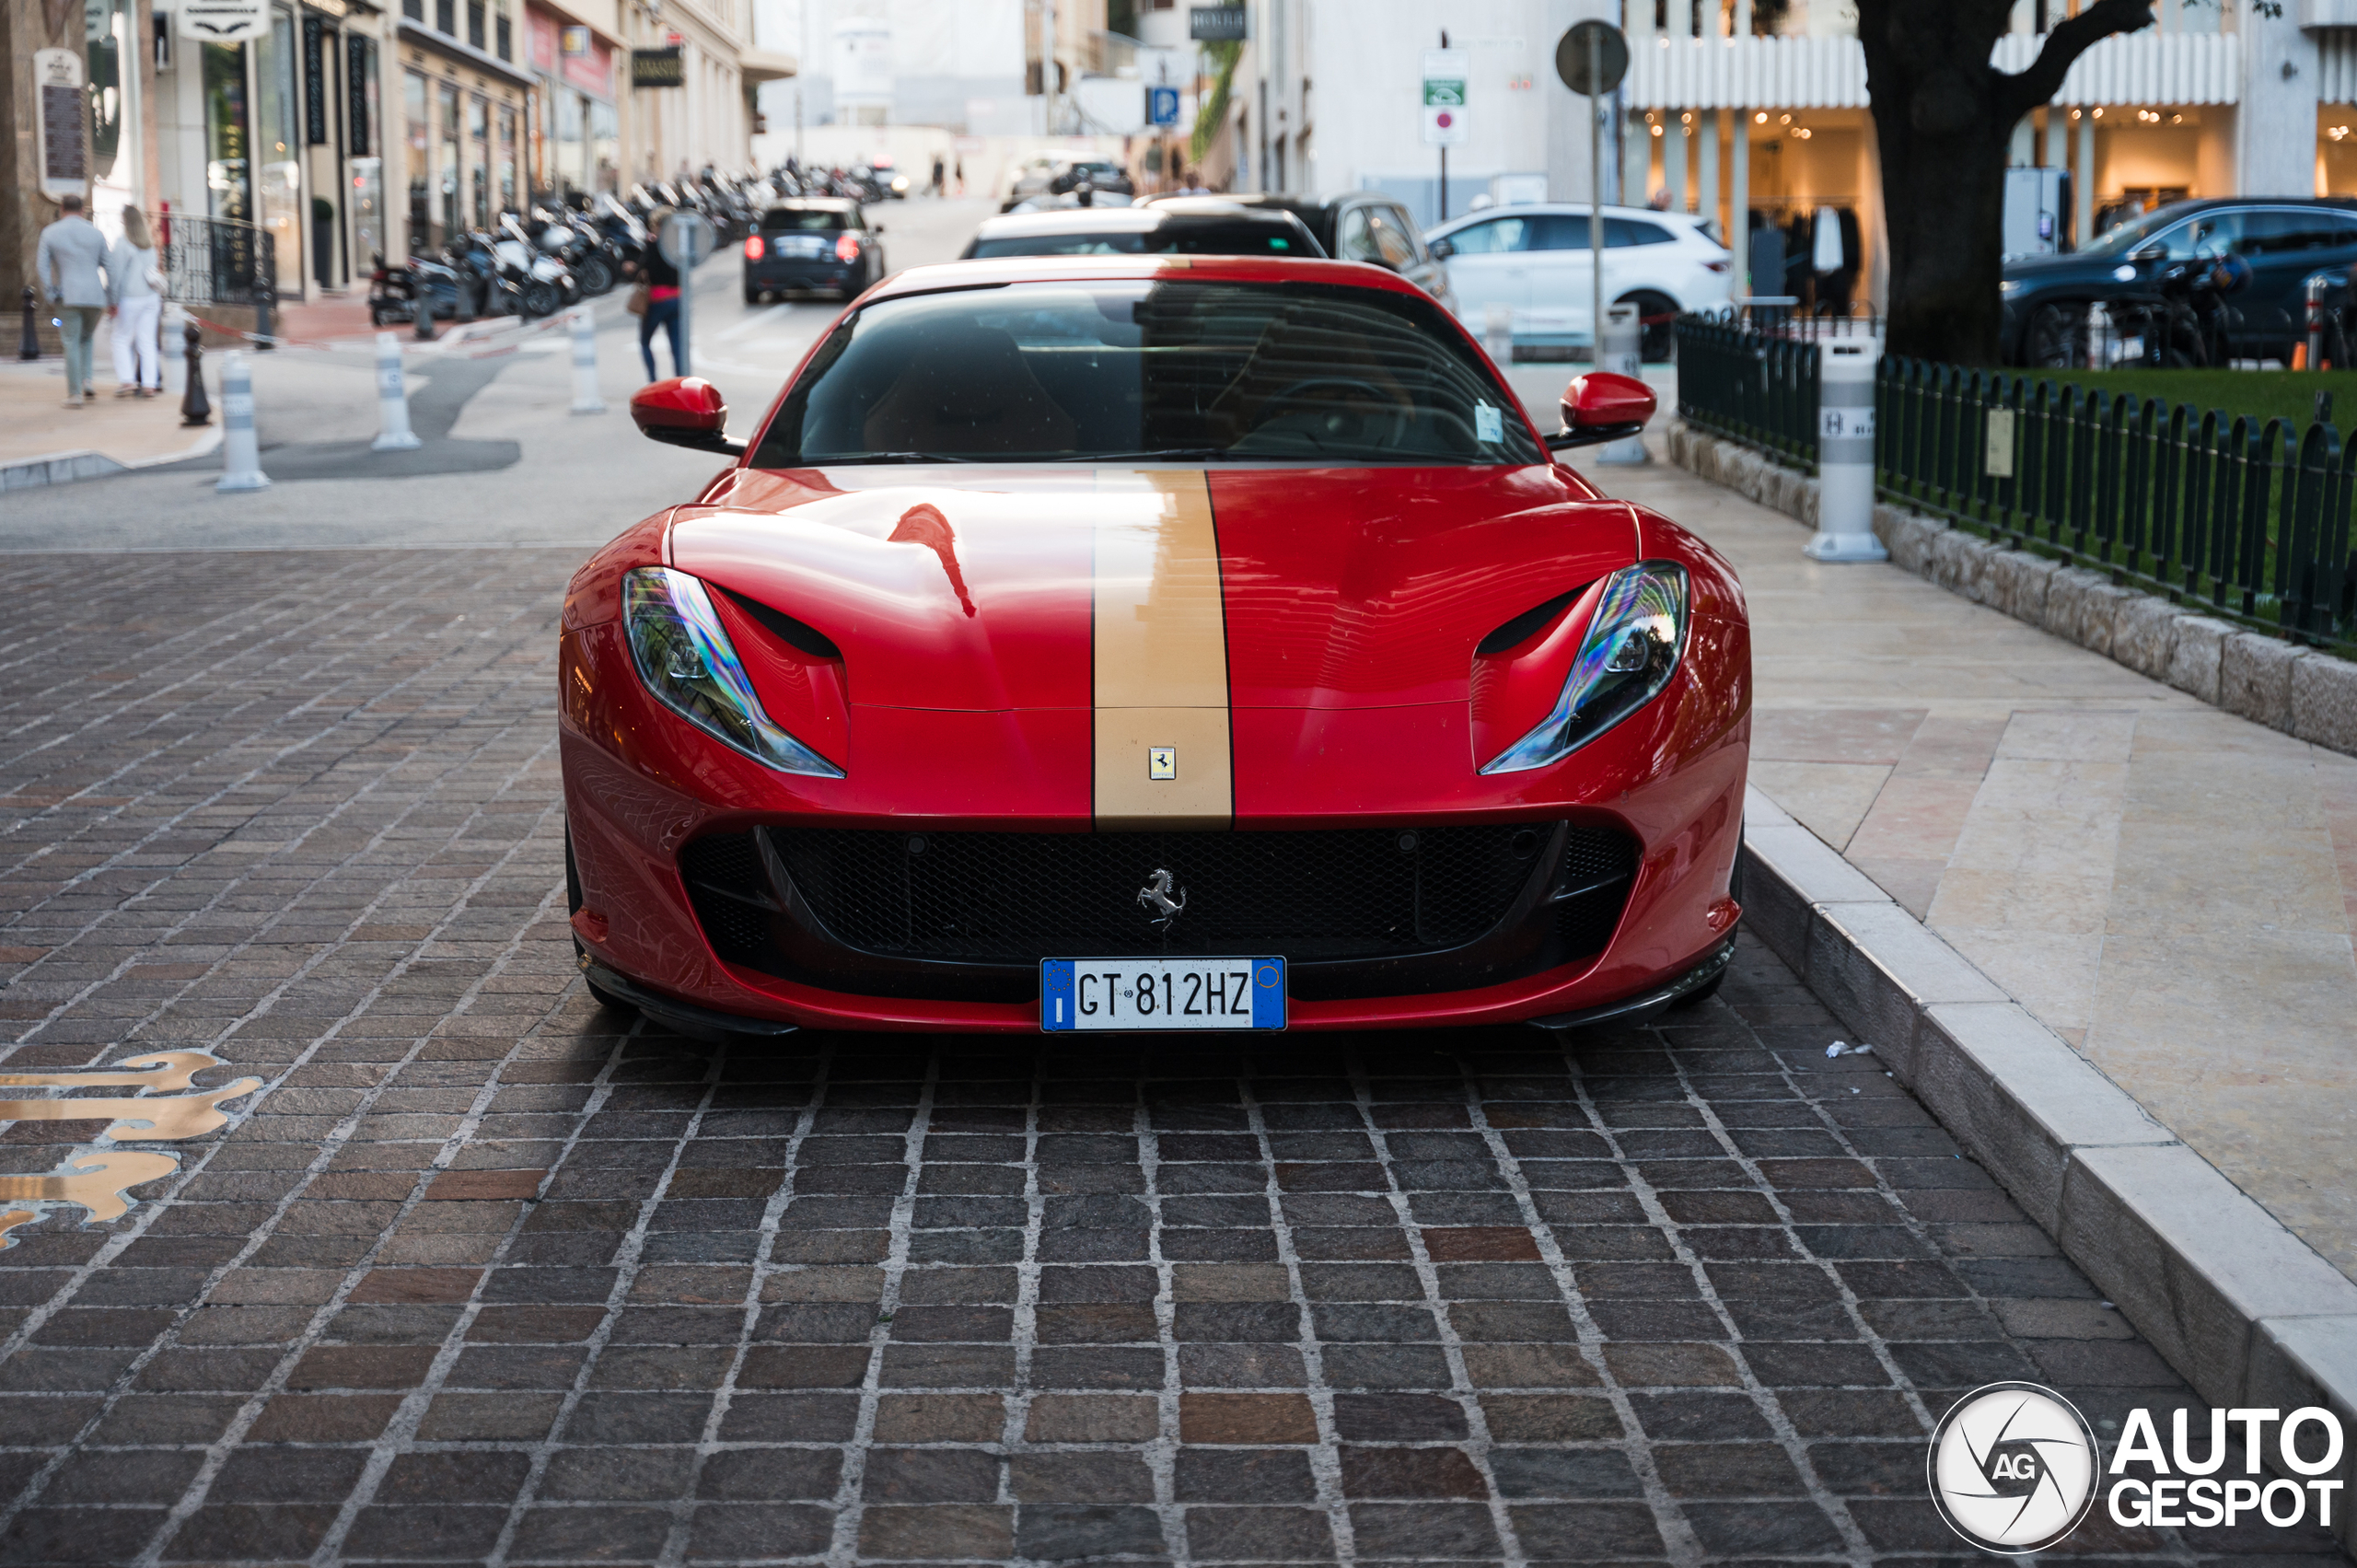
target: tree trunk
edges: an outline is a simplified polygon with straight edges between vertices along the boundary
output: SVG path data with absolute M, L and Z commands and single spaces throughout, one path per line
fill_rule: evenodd
M 2010 0 L 1857 0 L 1879 155 L 1888 239 L 1888 352 L 1968 365 L 1992 365 L 1999 358 L 2001 258 L 2004 171 L 2013 128 L 2026 112 L 2052 98 L 2073 61 L 2103 37 L 2151 24 L 2150 0 L 2097 0 L 2053 29 L 2030 69 L 2009 76 L 1991 68 L 1989 55 L 2009 22 Z

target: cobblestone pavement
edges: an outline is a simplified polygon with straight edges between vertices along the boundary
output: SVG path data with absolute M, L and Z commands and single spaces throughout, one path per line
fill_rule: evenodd
M 2015 1376 L 2052 1383 L 2113 1435 L 2129 1407 L 2189 1405 L 2185 1388 L 1867 1054 L 1826 1060 L 1832 1022 L 1764 949 L 1748 946 L 1721 998 L 1655 1028 L 1557 1042 L 1527 1030 L 1271 1039 L 1234 1045 L 813 1036 L 720 1048 L 594 1006 L 574 975 L 563 916 L 552 694 L 557 593 L 571 553 L 423 552 L 18 560 L 0 658 L 0 1005 L 8 1029 L 0 1208 L 0 1562 L 1523 1562 L 1963 1559 L 1924 1498 L 1924 1434 L 1960 1389 Z M 2096 1512 L 2068 1550 L 2149 1560 L 2334 1552 L 2318 1533 L 2123 1531 Z M 97 1101 L 87 1121 L 37 1120 L 61 1095 Z M 85 1224 L 133 1177 L 127 1213 Z

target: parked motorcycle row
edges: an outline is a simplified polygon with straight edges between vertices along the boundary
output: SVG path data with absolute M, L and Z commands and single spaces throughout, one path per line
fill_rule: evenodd
M 469 319 L 505 316 L 538 319 L 609 292 L 637 275 L 640 257 L 654 240 L 648 219 L 661 208 L 695 209 L 715 227 L 723 248 L 752 232 L 759 210 L 775 193 L 773 180 L 706 174 L 702 179 L 636 185 L 626 195 L 575 193 L 563 205 L 536 204 L 528 214 L 505 213 L 493 228 L 462 232 L 435 253 L 412 253 L 401 266 L 379 261 L 373 273 L 369 299 L 372 326 L 417 322 L 422 302 L 431 319 Z

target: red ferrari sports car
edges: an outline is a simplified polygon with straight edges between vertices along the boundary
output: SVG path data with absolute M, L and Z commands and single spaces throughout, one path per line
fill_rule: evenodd
M 1527 1022 L 1555 1028 L 1643 1015 L 1710 993 L 1730 957 L 1749 717 L 1746 606 L 1729 564 L 1673 521 L 1597 493 L 1551 452 L 1632 433 L 1654 408 L 1643 382 L 1596 373 L 1572 382 L 1560 433 L 1540 433 L 1474 341 L 1412 285 L 1371 265 L 1280 259 L 1094 256 L 959 263 L 906 271 L 860 297 L 808 353 L 749 443 L 728 441 L 719 392 L 695 377 L 650 386 L 632 404 L 646 436 L 737 458 L 693 498 L 627 530 L 580 568 L 563 606 L 561 715 L 573 929 L 595 994 L 686 1028 L 775 1034 L 797 1028 L 951 1030 L 1318 1029 Z

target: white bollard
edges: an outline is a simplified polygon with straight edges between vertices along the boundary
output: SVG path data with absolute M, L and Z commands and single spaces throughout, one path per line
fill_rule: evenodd
M 232 351 L 225 356 L 222 378 L 225 470 L 215 488 L 222 492 L 253 491 L 268 487 L 271 482 L 260 468 L 249 359 L 243 351 Z
M 159 343 L 165 393 L 176 400 L 186 394 L 187 354 L 184 332 L 188 318 L 181 307 L 175 303 L 163 307 L 159 321 Z
M 380 451 L 417 449 L 423 443 L 413 432 L 410 422 L 404 377 L 398 337 L 389 332 L 378 332 L 376 339 L 376 371 L 380 404 L 380 433 L 372 443 L 372 450 Z
M 1484 307 L 1483 345 L 1492 359 L 1502 367 L 1509 366 L 1513 361 L 1512 308 L 1506 304 L 1493 303 Z
M 592 309 L 586 302 L 573 307 L 569 312 L 574 386 L 571 412 L 575 414 L 606 412 L 606 405 L 599 395 L 595 341 L 595 324 Z
M 1818 452 L 1820 516 L 1817 532 L 1805 549 L 1806 557 L 1826 563 L 1880 562 L 1889 558 L 1872 528 L 1875 494 L 1875 397 L 1879 343 L 1868 332 L 1857 336 L 1824 338 L 1818 344 L 1820 391 Z
M 1607 306 L 1596 366 L 1602 370 L 1643 379 L 1641 308 L 1632 302 Z M 1591 461 L 1606 464 L 1644 464 L 1651 460 L 1641 436 L 1630 436 L 1604 445 Z

